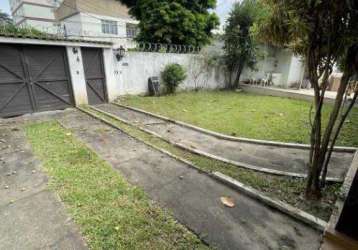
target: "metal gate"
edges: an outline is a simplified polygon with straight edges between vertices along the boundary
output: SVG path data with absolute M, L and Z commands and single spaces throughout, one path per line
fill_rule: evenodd
M 23 45 L 25 46 L 0 44 L 0 117 L 9 117 L 28 113 L 51 110 L 63 109 L 74 105 L 71 85 L 68 70 L 66 54 L 64 47 Z
M 88 99 L 89 104 L 99 104 L 107 102 L 107 94 L 105 85 L 105 78 L 103 62 L 103 58 L 102 49 L 94 48 L 81 48 L 85 74 Z

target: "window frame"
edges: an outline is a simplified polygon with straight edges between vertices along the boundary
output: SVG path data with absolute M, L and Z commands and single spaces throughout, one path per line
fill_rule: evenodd
M 114 35 L 118 35 L 118 22 L 113 20 L 103 19 L 101 19 L 101 25 L 102 33 L 105 34 Z

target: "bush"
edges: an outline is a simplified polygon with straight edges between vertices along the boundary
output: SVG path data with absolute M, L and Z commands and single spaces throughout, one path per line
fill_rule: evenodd
M 7 23 L 9 24 L 1 25 L 0 23 L 0 34 L 3 35 L 10 35 L 31 37 L 38 38 L 47 38 L 54 37 L 54 35 L 48 34 L 31 27 L 19 27 L 12 23 Z
M 177 64 L 170 64 L 165 67 L 165 68 L 163 72 L 161 73 L 161 77 L 166 89 L 166 93 L 171 94 L 175 93 L 177 86 L 183 82 L 185 80 L 186 76 L 186 72 L 184 68 L 181 65 Z

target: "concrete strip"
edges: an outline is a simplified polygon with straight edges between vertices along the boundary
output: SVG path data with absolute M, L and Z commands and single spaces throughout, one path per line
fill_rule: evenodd
M 250 143 L 262 145 L 274 146 L 287 148 L 308 149 L 311 147 L 307 144 L 289 143 L 272 141 L 253 139 L 238 137 L 230 136 L 216 132 L 206 129 L 193 125 L 180 121 L 176 120 L 160 115 L 140 109 L 114 102 L 113 104 L 123 108 L 129 109 L 135 111 L 148 115 L 176 124 L 210 135 L 214 136 L 220 139 Z M 344 147 L 338 146 L 334 148 L 334 152 L 342 152 L 353 153 L 357 151 L 357 147 Z
M 285 172 L 291 172 L 299 174 L 307 174 L 307 166 L 309 154 L 309 149 L 288 148 L 249 143 L 236 141 L 224 140 L 208 134 L 157 118 L 133 110 L 110 104 L 105 104 L 96 106 L 100 109 L 127 120 L 135 124 L 157 133 L 170 140 L 183 144 L 188 147 L 195 149 L 220 157 L 233 161 Z M 334 152 L 330 164 L 328 177 L 332 178 L 343 179 L 353 158 L 353 153 L 341 152 Z
M 234 161 L 221 157 L 212 154 L 196 149 L 191 148 L 187 146 L 169 139 L 162 136 L 157 133 L 142 127 L 140 125 L 129 122 L 129 121 L 114 115 L 110 113 L 94 107 L 90 105 L 90 108 L 94 110 L 126 124 L 136 127 L 142 131 L 157 137 L 171 144 L 172 145 L 192 153 L 210 158 L 216 160 L 220 161 L 240 167 L 259 172 L 282 176 L 286 176 L 298 178 L 305 178 L 308 176 L 305 174 L 301 174 L 290 172 L 281 171 L 253 165 L 247 164 L 242 162 Z M 328 177 L 326 180 L 329 182 L 343 182 L 343 180 L 339 178 Z
M 202 173 L 209 175 L 211 175 L 210 173 L 203 170 L 199 168 L 193 164 L 189 161 L 175 155 L 168 151 L 156 146 L 156 145 L 153 144 L 139 138 L 133 136 L 129 134 L 127 134 L 128 136 L 145 144 L 155 149 L 160 152 L 165 154 L 173 158 L 186 164 L 190 167 L 197 170 Z M 115 125 L 109 121 L 97 115 L 82 108 L 79 108 L 79 110 L 90 116 L 91 116 L 99 120 L 105 124 L 110 126 L 115 129 L 122 131 L 124 133 L 125 133 L 119 126 Z
M 243 192 L 248 195 L 260 201 L 269 206 L 279 210 L 284 213 L 288 214 L 290 216 L 310 225 L 311 226 L 323 232 L 328 223 L 312 215 L 281 201 L 270 198 L 265 195 L 261 192 L 243 184 L 240 182 L 234 179 L 219 172 L 214 172 L 212 176 L 217 179 L 238 190 Z
M 144 189 L 152 200 L 160 204 L 171 211 L 177 220 L 199 235 L 210 246 L 223 249 L 278 249 L 282 248 L 293 249 L 318 249 L 321 232 L 281 212 L 263 205 L 255 199 L 237 191 L 212 178 L 199 172 L 188 165 L 156 150 L 130 137 L 119 129 L 107 125 L 102 121 L 81 113 L 74 113 L 61 118 L 60 122 L 67 128 L 72 130 L 77 137 L 100 156 L 105 159 L 131 183 Z M 236 204 L 234 208 L 225 207 L 220 201 L 221 196 L 228 196 L 233 198 Z M 137 154 L 128 161 L 127 155 Z
M 13 123 L 12 126 L 4 125 L 0 127 L 0 218 L 0 249 L 87 249 L 86 244 L 73 220 L 67 215 L 66 210 L 59 197 L 47 188 L 48 178 L 42 171 L 41 162 L 34 157 L 30 145 L 26 142 L 25 135 L 18 123 Z
M 219 172 L 215 172 L 211 173 L 203 170 L 198 167 L 191 162 L 175 155 L 170 152 L 145 141 L 139 138 L 128 135 L 131 137 L 142 142 L 147 145 L 179 161 L 184 163 L 190 167 L 197 170 L 202 173 L 214 178 L 235 189 L 244 192 L 251 197 L 256 199 L 265 204 L 278 210 L 315 228 L 323 232 L 325 227 L 327 223 L 320 219 L 314 216 L 292 206 L 286 203 L 269 198 L 259 191 L 243 184 L 234 179 Z M 110 126 L 123 132 L 120 127 L 101 117 L 84 109 L 79 109 L 89 115 L 97 119 Z M 125 121 L 122 122 L 126 123 Z

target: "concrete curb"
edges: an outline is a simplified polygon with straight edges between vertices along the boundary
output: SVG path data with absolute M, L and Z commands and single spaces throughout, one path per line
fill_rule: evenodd
M 322 220 L 311 215 L 299 209 L 295 208 L 288 204 L 277 200 L 272 199 L 266 196 L 259 191 L 250 187 L 246 186 L 230 177 L 218 172 L 211 173 L 203 170 L 196 166 L 192 163 L 184 159 L 173 154 L 168 151 L 156 146 L 141 139 L 130 135 L 123 131 L 122 129 L 108 121 L 82 108 L 78 108 L 79 110 L 88 115 L 91 116 L 107 125 L 124 133 L 132 138 L 141 142 L 152 148 L 173 158 L 176 160 L 185 164 L 189 167 L 214 179 L 228 186 L 244 193 L 254 199 L 266 205 L 278 210 L 283 213 L 300 221 L 310 226 L 323 232 L 324 228 L 325 228 L 327 223 Z
M 142 113 L 160 119 L 182 126 L 216 137 L 220 139 L 228 140 L 233 141 L 243 142 L 262 145 L 281 147 L 290 148 L 305 149 L 309 149 L 310 145 L 307 144 L 289 143 L 262 140 L 252 139 L 247 138 L 230 136 L 202 128 L 183 122 L 171 119 L 167 117 L 149 112 L 144 110 L 125 105 L 118 103 L 113 102 L 112 104 L 124 108 Z M 344 152 L 353 153 L 357 151 L 358 149 L 354 147 L 342 147 L 338 146 L 340 147 L 335 147 L 334 152 Z
M 307 176 L 306 174 L 302 174 L 296 173 L 277 170 L 252 165 L 240 162 L 229 160 L 225 158 L 214 155 L 200 150 L 194 149 L 184 145 L 165 138 L 157 133 L 149 130 L 138 125 L 139 124 L 134 124 L 124 119 L 114 115 L 107 112 L 91 106 L 90 108 L 107 116 L 131 126 L 135 126 L 142 131 L 157 137 L 161 139 L 172 145 L 192 153 L 209 158 L 220 161 L 242 168 L 244 168 L 258 172 L 266 173 L 274 175 L 291 177 L 298 178 L 306 178 Z M 326 180 L 329 182 L 343 182 L 343 179 L 337 178 L 328 177 Z
M 262 202 L 269 206 L 274 208 L 299 220 L 323 232 L 327 226 L 327 222 L 324 221 L 310 214 L 281 201 L 270 198 L 265 195 L 261 192 L 248 186 L 247 186 L 236 180 L 219 172 L 215 172 L 211 175 L 218 180 L 232 187 L 233 188 L 245 193 L 245 194 Z

